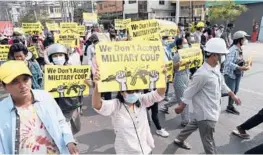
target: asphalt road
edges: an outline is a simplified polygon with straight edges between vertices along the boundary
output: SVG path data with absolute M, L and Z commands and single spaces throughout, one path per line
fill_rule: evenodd
M 242 113 L 238 116 L 226 113 L 225 110 L 227 103 L 227 99 L 223 98 L 222 110 L 219 122 L 217 124 L 215 134 L 215 140 L 218 152 L 221 154 L 241 154 L 252 147 L 257 145 L 263 142 L 263 125 L 260 125 L 249 131 L 251 138 L 250 140 L 242 140 L 237 137 L 231 135 L 231 131 L 238 125 L 242 123 L 263 108 L 263 81 L 262 83 L 263 75 L 263 44 L 256 43 L 254 44 L 250 44 L 244 47 L 244 54 L 246 58 L 251 55 L 253 58 L 253 66 L 250 71 L 246 72 L 245 76 L 242 78 L 240 90 L 238 94 L 242 100 L 242 105 L 236 108 Z M 108 154 L 115 153 L 114 148 L 114 132 L 113 132 L 110 118 L 98 115 L 91 107 L 90 97 L 86 97 L 83 108 L 84 108 L 84 113 L 81 119 L 82 126 L 82 130 L 77 134 L 75 136 L 78 142 L 81 153 L 90 154 Z M 155 147 L 153 151 L 154 154 L 199 154 L 204 152 L 200 137 L 198 131 L 192 134 L 187 140 L 193 148 L 189 151 L 185 150 L 179 148 L 173 144 L 173 140 L 182 129 L 180 126 L 180 121 L 181 117 L 173 112 L 175 106 L 170 108 L 170 115 L 159 113 L 160 120 L 162 125 L 171 135 L 167 138 L 158 137 L 155 133 L 155 127 L 153 124 L 151 127 L 155 142 Z M 1 89 L 0 92 L 0 99 L 4 97 L 5 95 Z M 172 96 L 173 90 L 171 86 L 170 93 Z

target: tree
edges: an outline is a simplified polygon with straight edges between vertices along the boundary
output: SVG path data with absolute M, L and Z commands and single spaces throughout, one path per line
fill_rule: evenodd
M 231 22 L 233 22 L 236 18 L 237 17 L 241 15 L 241 13 L 245 12 L 247 11 L 247 7 L 244 5 L 235 4 L 234 2 L 230 1 L 219 1 L 221 2 L 217 2 L 213 4 L 215 5 L 210 8 L 209 9 L 209 19 L 210 21 L 217 20 L 222 20 L 226 22 L 226 23 Z

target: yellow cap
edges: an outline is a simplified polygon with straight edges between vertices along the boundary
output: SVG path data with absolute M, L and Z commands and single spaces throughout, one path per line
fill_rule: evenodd
M 203 22 L 198 22 L 197 27 L 205 27 L 205 23 Z
M 32 75 L 30 71 L 26 65 L 24 61 L 17 61 L 11 60 L 13 61 L 8 61 L 1 65 L 0 68 L 0 80 L 4 82 L 6 84 L 8 84 L 17 77 L 21 75 L 26 74 L 32 76 Z

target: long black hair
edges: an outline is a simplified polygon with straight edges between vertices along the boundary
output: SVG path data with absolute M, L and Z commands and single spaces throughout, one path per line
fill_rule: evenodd
M 245 38 L 241 38 L 233 40 L 233 42 L 230 47 L 234 46 L 235 45 L 240 44 L 242 47 L 242 40 Z

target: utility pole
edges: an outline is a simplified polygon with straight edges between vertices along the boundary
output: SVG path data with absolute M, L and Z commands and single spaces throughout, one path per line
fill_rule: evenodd
M 180 0 L 176 0 L 176 23 L 178 24 L 179 23 L 180 11 Z

